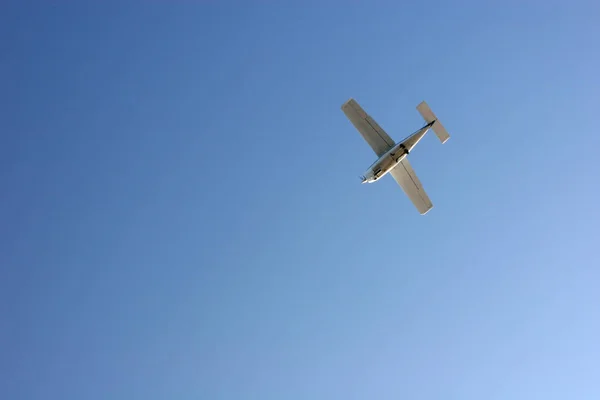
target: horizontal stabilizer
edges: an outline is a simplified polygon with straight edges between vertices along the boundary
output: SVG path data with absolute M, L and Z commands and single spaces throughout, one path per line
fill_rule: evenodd
M 444 127 L 441 123 L 437 118 L 428 105 L 424 100 L 417 107 L 417 109 L 426 122 L 429 123 L 434 122 L 432 128 L 442 144 L 446 142 L 450 137 L 450 136 Z

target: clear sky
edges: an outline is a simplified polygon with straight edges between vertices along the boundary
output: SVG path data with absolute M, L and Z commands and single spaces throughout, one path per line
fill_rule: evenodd
M 4 2 L 0 8 L 1 77 L 0 150 L 0 398 L 9 400 L 26 399 L 235 399 L 600 399 L 599 184 L 599 2 L 453 2 L 296 2 L 151 1 L 123 4 L 102 2 Z M 397 140 L 424 125 L 414 106 L 426 99 L 453 137 L 444 145 L 428 134 L 411 155 L 411 161 L 435 207 L 422 217 L 391 178 L 363 186 L 358 178 L 376 157 L 339 108 L 352 96 Z

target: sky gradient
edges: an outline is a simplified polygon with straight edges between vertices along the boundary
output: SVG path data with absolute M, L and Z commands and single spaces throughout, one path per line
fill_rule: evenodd
M 600 172 L 598 122 L 600 71 L 598 2 L 435 3 L 349 2 L 126 2 L 6 2 L 0 6 L 1 77 L 0 146 L 0 399 L 228 399 L 461 399 L 600 399 L 599 234 Z M 373 185 L 361 185 L 358 178 L 376 157 L 339 108 L 353 96 L 396 141 L 424 125 L 415 107 L 425 99 L 453 137 L 444 146 L 427 134 L 409 158 L 435 208 L 421 217 L 390 176 Z

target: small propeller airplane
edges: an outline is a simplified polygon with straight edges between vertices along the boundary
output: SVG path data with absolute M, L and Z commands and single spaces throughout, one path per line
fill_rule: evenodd
M 432 209 L 433 205 L 410 164 L 407 157 L 412 150 L 428 131 L 432 129 L 442 144 L 446 142 L 450 136 L 444 127 L 431 110 L 425 101 L 421 102 L 417 107 L 417 109 L 427 124 L 399 143 L 395 143 L 390 137 L 356 101 L 352 98 L 342 105 L 342 110 L 377 155 L 378 158 L 361 177 L 362 183 L 374 183 L 389 173 L 400 186 L 422 216 Z

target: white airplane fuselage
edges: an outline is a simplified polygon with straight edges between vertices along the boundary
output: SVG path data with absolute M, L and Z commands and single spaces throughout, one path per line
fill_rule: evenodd
M 364 174 L 362 183 L 372 183 L 384 176 L 390 171 L 405 157 L 409 154 L 409 151 L 404 148 L 402 143 L 399 143 L 374 162 Z
M 369 168 L 362 177 L 362 183 L 372 183 L 378 181 L 395 167 L 409 154 L 412 149 L 407 147 L 404 141 L 394 145 L 394 146 L 375 161 Z M 415 135 L 419 135 L 419 138 L 424 136 L 431 126 L 432 122 L 418 131 Z

